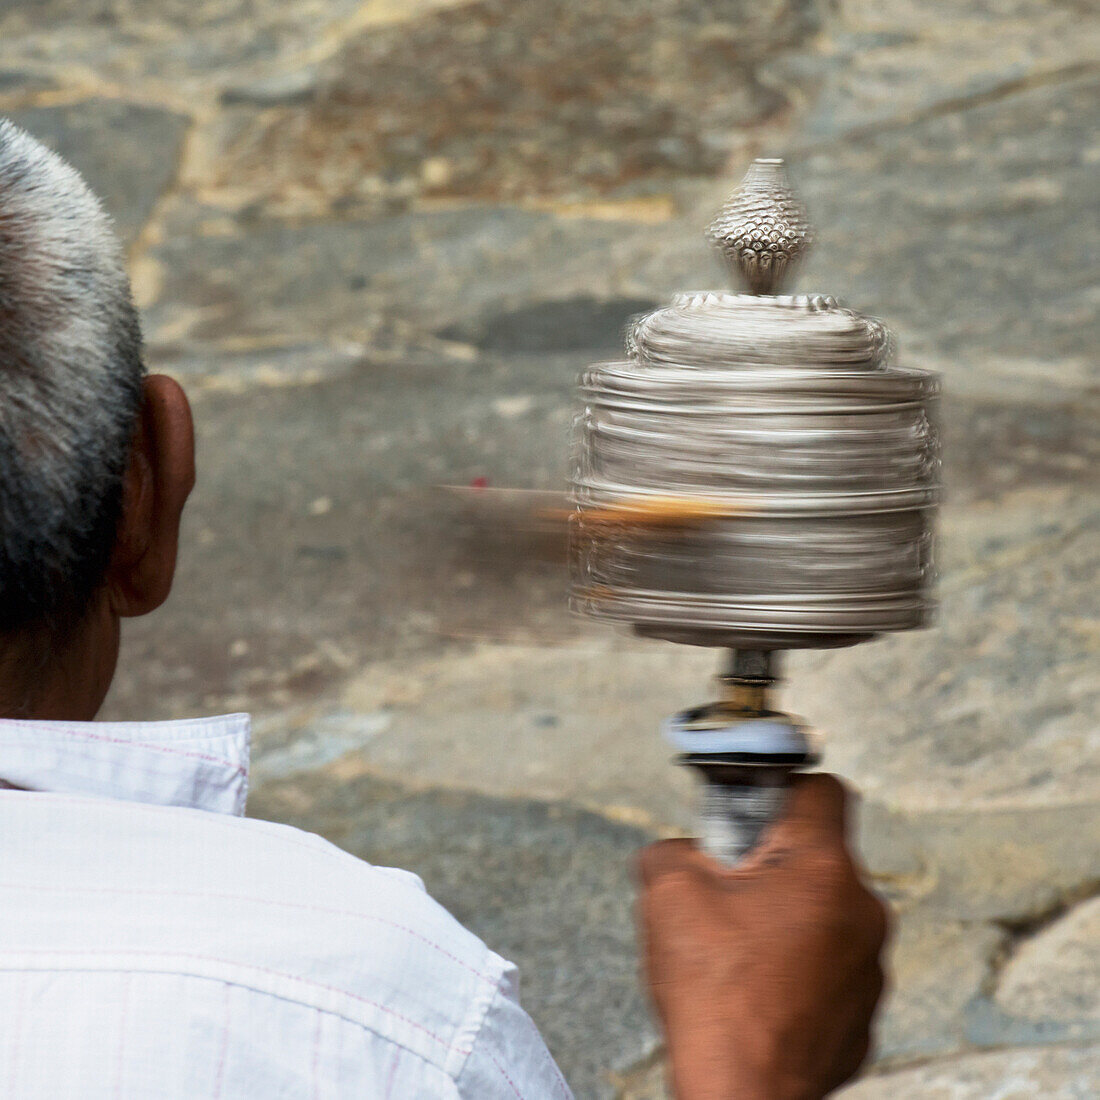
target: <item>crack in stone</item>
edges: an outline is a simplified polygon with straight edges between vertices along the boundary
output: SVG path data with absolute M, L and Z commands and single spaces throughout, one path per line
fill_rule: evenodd
M 928 121 L 964 112 L 1002 101 L 1011 97 L 1041 88 L 1074 82 L 1079 79 L 1100 75 L 1100 66 L 1090 62 L 1078 62 L 1067 66 L 1011 79 L 986 90 L 967 95 L 952 96 L 911 113 L 853 128 L 819 141 L 797 142 L 793 147 L 793 153 L 799 156 L 808 156 L 848 142 L 859 143 L 886 134 L 899 132 Z
M 927 1066 L 947 1065 L 979 1055 L 1016 1051 L 1026 1048 L 1044 1049 L 1051 1048 L 1080 1049 L 1083 1045 L 1078 1039 L 1061 1040 L 1038 1042 L 1031 1044 L 1014 1041 L 984 1045 L 967 1044 L 954 1051 L 924 1054 L 901 1060 L 884 1060 L 865 1067 L 854 1080 L 880 1079 Z
M 1068 915 L 1072 910 L 1100 895 L 1100 877 L 1088 879 L 1063 891 L 1039 911 L 1014 917 L 993 918 L 990 923 L 1004 931 L 1007 937 L 990 961 L 989 972 L 982 984 L 981 995 L 990 999 L 995 996 L 1003 973 L 1007 965 L 1018 953 L 1022 946 Z
M 613 1072 L 609 1075 L 612 1083 L 616 1089 L 615 1100 L 629 1100 L 631 1091 L 637 1087 L 641 1079 L 658 1067 L 665 1060 L 667 1052 L 664 1043 L 658 1043 L 648 1055 L 632 1064 L 622 1072 Z

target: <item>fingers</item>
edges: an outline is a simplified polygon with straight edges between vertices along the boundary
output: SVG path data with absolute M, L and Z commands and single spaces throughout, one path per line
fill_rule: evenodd
M 855 1076 L 870 1056 L 874 1045 L 873 1018 L 885 988 L 885 977 L 880 967 L 874 966 L 863 982 L 861 987 L 851 994 L 850 1010 L 854 1015 L 851 1026 L 853 1030 L 848 1042 L 842 1046 L 833 1077 L 833 1088 L 838 1087 Z
M 873 1043 L 873 1036 L 868 1027 L 856 1041 L 842 1050 L 832 1072 L 829 1076 L 829 1092 L 833 1091 L 849 1081 L 855 1076 L 871 1054 Z

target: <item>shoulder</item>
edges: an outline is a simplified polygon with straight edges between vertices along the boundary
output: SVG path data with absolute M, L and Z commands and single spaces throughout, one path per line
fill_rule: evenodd
M 367 864 L 318 836 L 285 825 L 194 810 L 61 795 L 0 791 L 0 891 L 5 909 L 5 944 L 0 950 L 0 965 L 47 952 L 58 968 L 90 965 L 99 970 L 170 972 L 241 986 L 261 997 L 274 997 L 342 1017 L 436 1066 L 455 1082 L 459 1096 L 490 1100 L 523 1095 L 565 1098 L 569 1093 L 531 1020 L 518 1005 L 514 968 L 432 899 L 415 873 Z
M 20 792 L 1 792 L 0 824 L 13 842 L 0 851 L 0 884 L 13 883 L 6 897 L 7 913 L 29 941 L 62 952 L 100 951 L 103 938 L 126 947 L 117 952 L 120 969 L 170 965 L 180 972 L 227 981 L 341 1016 L 429 1060 L 454 1077 L 460 1071 L 509 965 L 430 897 L 415 873 L 369 865 L 315 835 L 280 824 L 177 808 Z M 49 927 L 51 942 L 43 945 L 41 928 Z
M 72 860 L 67 872 L 78 880 L 86 877 L 81 868 L 94 867 L 95 877 L 140 874 L 152 886 L 166 880 L 185 881 L 211 892 L 222 886 L 268 900 L 302 901 L 304 885 L 311 901 L 351 902 L 358 898 L 378 898 L 427 910 L 435 908 L 418 876 L 405 870 L 371 865 L 315 834 L 275 822 L 176 806 L 164 806 L 88 796 L 16 791 L 0 796 L 0 823 L 8 822 L 9 835 L 34 834 L 36 863 L 45 868 L 57 868 Z M 21 853 L 18 846 L 6 856 L 17 861 Z

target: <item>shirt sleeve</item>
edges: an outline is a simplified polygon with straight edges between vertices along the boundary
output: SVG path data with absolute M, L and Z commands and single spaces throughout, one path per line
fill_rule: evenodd
M 465 1100 L 572 1100 L 573 1096 L 533 1022 L 520 1005 L 518 998 L 518 971 L 509 963 L 505 969 L 456 1083 L 459 1097 Z

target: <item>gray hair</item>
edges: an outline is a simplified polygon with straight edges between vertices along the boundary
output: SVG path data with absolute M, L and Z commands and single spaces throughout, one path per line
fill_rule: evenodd
M 121 509 L 122 481 L 141 398 L 142 374 L 141 334 L 120 247 L 107 213 L 76 170 L 11 122 L 0 118 L 0 631 L 13 632 L 32 625 L 66 631 L 80 618 L 104 575 L 114 543 Z

